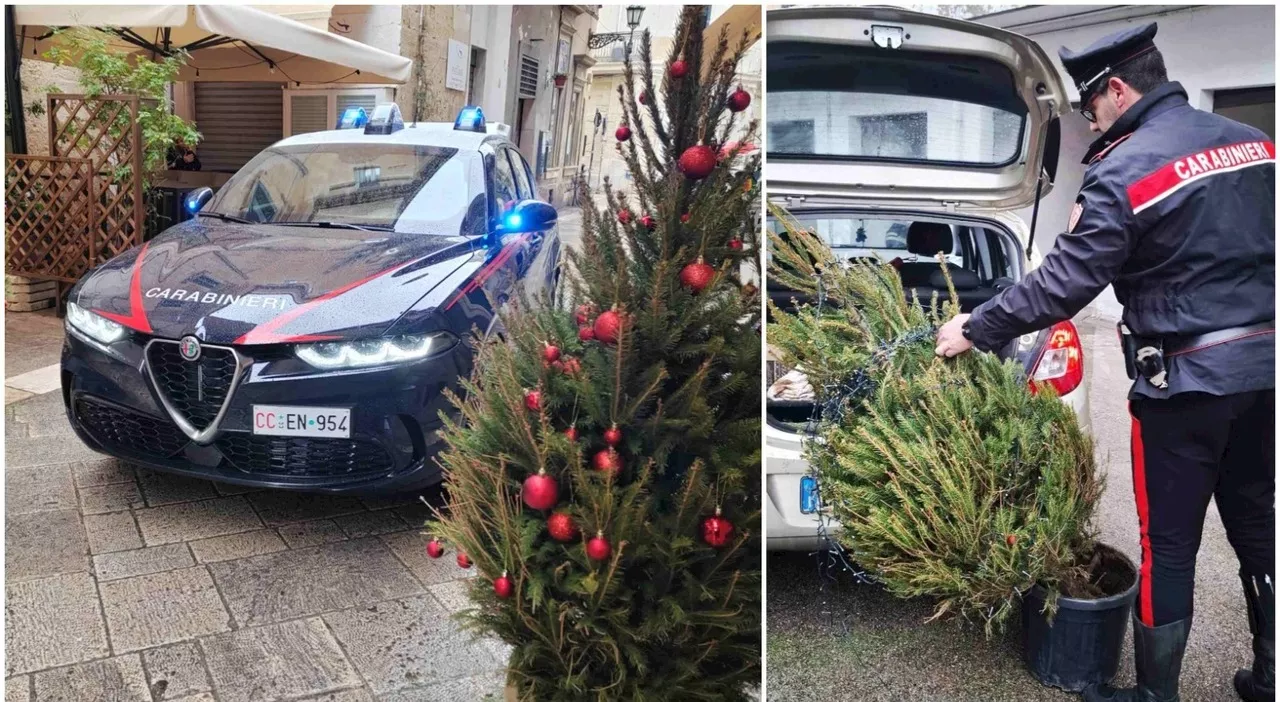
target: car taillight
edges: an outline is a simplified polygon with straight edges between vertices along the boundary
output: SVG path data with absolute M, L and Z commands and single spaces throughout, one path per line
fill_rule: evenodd
M 1053 387 L 1059 395 L 1064 395 L 1076 389 L 1082 383 L 1084 374 L 1083 351 L 1078 332 L 1071 321 L 1063 321 L 1048 329 L 1048 337 L 1039 357 L 1033 367 L 1029 383 L 1032 393 L 1037 392 L 1037 383 L 1047 383 Z

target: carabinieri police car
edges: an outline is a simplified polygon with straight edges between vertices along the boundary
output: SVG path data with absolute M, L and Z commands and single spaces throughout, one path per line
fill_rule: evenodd
M 290 137 L 261 152 L 214 194 L 207 188 L 193 191 L 184 204 L 195 216 L 88 273 L 69 293 L 61 378 L 66 411 L 76 432 L 92 449 L 170 473 L 248 485 L 311 491 L 381 493 L 411 491 L 441 480 L 433 458 L 439 447 L 440 410 L 453 410 L 442 394 L 472 372 L 472 329 L 500 336 L 496 312 L 510 298 L 552 293 L 558 281 L 560 248 L 555 208 L 537 200 L 532 172 L 518 150 L 476 107 L 464 108 L 455 123 L 404 123 L 396 105 L 380 105 L 368 116 L 358 108 L 343 113 L 337 130 Z

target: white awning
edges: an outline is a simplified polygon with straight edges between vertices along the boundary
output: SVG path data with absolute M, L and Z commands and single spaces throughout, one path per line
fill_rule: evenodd
M 14 14 L 23 58 L 44 59 L 44 53 L 59 42 L 51 27 L 103 27 L 117 36 L 111 44 L 122 52 L 153 56 L 169 50 L 186 49 L 191 57 L 177 79 L 183 81 L 261 81 L 287 83 L 405 83 L 411 75 L 410 59 L 247 5 L 80 6 L 17 5 Z

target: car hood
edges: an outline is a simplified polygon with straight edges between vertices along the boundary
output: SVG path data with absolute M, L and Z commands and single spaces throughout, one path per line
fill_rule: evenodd
M 202 218 L 176 225 L 146 244 L 126 252 L 91 273 L 72 291 L 72 302 L 137 331 L 172 340 L 191 334 L 209 343 L 262 344 L 344 339 L 379 334 L 472 256 L 471 242 L 468 238 L 375 231 L 229 223 Z

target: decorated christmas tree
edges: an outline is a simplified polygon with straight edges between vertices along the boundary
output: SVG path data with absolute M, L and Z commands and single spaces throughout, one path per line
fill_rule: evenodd
M 584 209 L 582 248 L 570 251 L 562 300 L 524 300 L 501 313 L 507 343 L 482 345 L 465 398 L 455 399 L 462 418 L 446 426 L 447 449 L 442 455 L 451 502 L 433 525 L 429 555 L 455 557 L 460 566 L 479 570 L 471 586 L 470 625 L 513 646 L 507 680 L 523 700 L 738 700 L 760 679 L 760 314 L 758 288 L 743 277 L 757 259 L 758 194 L 751 179 L 760 162 L 723 147 L 733 135 L 741 145 L 755 136 L 756 124 L 738 124 L 750 97 L 732 81 L 747 37 L 731 46 L 726 34 L 704 54 L 705 8 L 685 7 L 665 69 L 655 76 L 647 34 L 641 37 L 639 69 L 628 63 L 619 96 L 627 121 L 615 133 L 632 177 L 633 191 L 625 196 L 604 185 L 605 210 Z
M 1047 605 L 1052 609 L 1058 594 L 1090 598 L 1109 588 L 1096 577 L 1107 569 L 1100 563 L 1089 526 L 1102 488 L 1096 479 L 1092 445 L 1069 408 L 1047 384 L 1031 389 L 1018 363 L 975 351 L 946 361 L 934 355 L 936 329 L 960 311 L 953 286 L 947 299 L 909 299 L 893 266 L 870 263 L 843 264 L 817 235 L 800 229 L 780 208 L 771 209 L 786 235 L 771 237 L 770 280 L 806 294 L 815 302 L 799 306 L 793 314 L 772 306 L 767 342 L 783 363 L 808 375 L 821 409 L 817 441 L 807 443 L 807 457 L 819 477 L 824 505 L 843 527 L 837 538 L 851 559 L 896 595 L 936 597 L 938 617 L 949 612 L 983 624 L 988 634 L 1006 620 L 1023 594 L 1037 583 L 1049 590 Z

